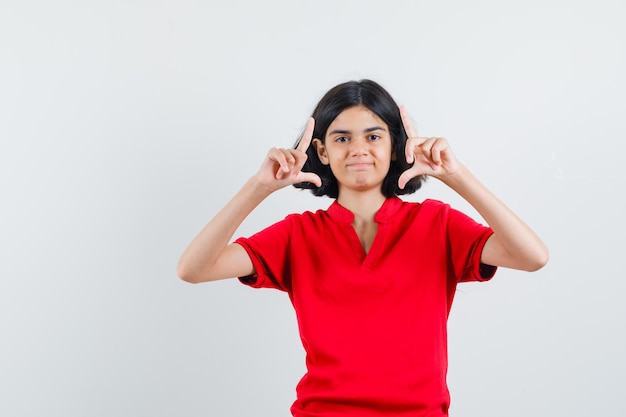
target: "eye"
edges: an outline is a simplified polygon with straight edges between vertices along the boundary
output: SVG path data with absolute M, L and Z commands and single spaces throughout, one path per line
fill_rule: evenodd
M 379 135 L 373 134 L 368 137 L 370 139 L 368 140 L 374 141 L 378 140 L 382 137 Z
M 349 141 L 349 138 L 345 136 L 340 136 L 342 137 L 337 137 L 335 140 L 335 142 L 340 143 L 344 143 Z

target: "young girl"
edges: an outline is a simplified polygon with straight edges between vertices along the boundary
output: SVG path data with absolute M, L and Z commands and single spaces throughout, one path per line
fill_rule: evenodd
M 387 91 L 371 80 L 360 80 L 336 85 L 321 99 L 294 149 L 270 149 L 260 169 L 190 243 L 180 260 L 177 272 L 183 280 L 195 283 L 234 277 L 253 287 L 275 288 L 287 292 L 296 312 L 300 334 L 306 354 L 307 372 L 297 386 L 297 397 L 290 410 L 296 417 L 447 416 L 450 399 L 446 383 L 447 361 L 447 319 L 458 282 L 490 280 L 499 266 L 531 271 L 541 268 L 548 260 L 547 248 L 531 229 L 489 191 L 455 157 L 446 139 L 418 137 L 404 108 L 399 108 Z M 289 185 L 311 189 L 314 194 L 335 199 L 327 210 L 291 215 L 255 235 L 230 242 L 238 226 L 269 194 Z M 441 202 L 430 200 L 419 203 L 403 202 L 398 196 L 416 191 L 426 176 L 436 177 L 469 202 L 488 224 L 487 228 Z

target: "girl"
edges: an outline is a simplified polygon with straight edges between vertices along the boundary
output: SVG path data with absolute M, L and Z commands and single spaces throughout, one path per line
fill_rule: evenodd
M 330 89 L 317 105 L 294 149 L 271 148 L 259 170 L 193 240 L 179 261 L 177 272 L 183 280 L 195 283 L 234 277 L 253 287 L 275 288 L 287 292 L 296 312 L 300 334 L 306 354 L 307 372 L 297 386 L 297 397 L 291 408 L 293 417 L 447 416 L 450 399 L 446 383 L 447 361 L 447 319 L 458 282 L 490 280 L 498 266 L 534 271 L 547 263 L 548 249 L 531 229 L 489 191 L 455 157 L 446 139 L 418 137 L 404 108 L 399 108 L 387 91 L 371 80 L 345 82 Z M 251 237 L 230 241 L 239 225 L 270 193 L 290 185 L 310 189 L 317 196 L 327 195 L 335 199 L 328 209 L 291 215 Z M 485 227 L 445 204 L 428 199 L 422 203 L 403 202 L 398 196 L 416 191 L 427 176 L 438 178 L 470 203 L 489 225 Z

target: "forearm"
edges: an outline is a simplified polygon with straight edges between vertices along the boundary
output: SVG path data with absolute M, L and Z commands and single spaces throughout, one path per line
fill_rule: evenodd
M 177 267 L 177 275 L 185 281 L 197 282 L 222 278 L 214 275 L 214 269 L 220 257 L 227 247 L 236 231 L 245 219 L 271 192 L 258 185 L 256 180 L 253 176 L 239 191 L 212 219 L 191 242 L 179 260 Z
M 538 270 L 548 261 L 548 249 L 535 232 L 491 192 L 464 166 L 460 164 L 460 169 L 454 174 L 440 179 L 472 205 L 492 229 L 494 233 L 483 250 L 482 262 L 493 265 L 501 266 L 530 271 Z

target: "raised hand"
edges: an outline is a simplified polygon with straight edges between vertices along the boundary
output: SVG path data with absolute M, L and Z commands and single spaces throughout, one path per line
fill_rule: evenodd
M 302 172 L 301 170 L 307 158 L 306 150 L 311 144 L 314 127 L 314 119 L 310 118 L 300 141 L 295 149 L 281 148 L 271 148 L 268 153 L 259 171 L 256 175 L 258 180 L 261 185 L 267 188 L 270 193 L 289 185 L 304 182 L 309 182 L 313 183 L 319 187 L 321 186 L 321 179 L 317 174 L 309 172 Z
M 459 164 L 447 140 L 440 137 L 419 137 L 411 122 L 405 107 L 401 106 L 400 111 L 403 124 L 408 137 L 405 149 L 405 156 L 407 163 L 414 165 L 402 173 L 398 180 L 398 184 L 401 189 L 413 178 L 420 175 L 428 175 L 441 179 L 446 176 L 457 173 L 459 169 Z

